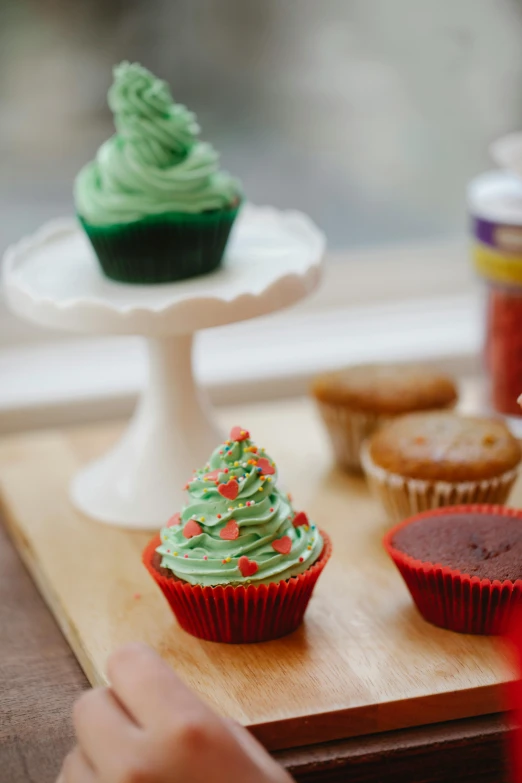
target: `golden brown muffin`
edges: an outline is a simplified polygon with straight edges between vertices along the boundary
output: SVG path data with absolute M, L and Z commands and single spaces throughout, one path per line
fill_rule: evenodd
M 394 420 L 373 435 L 368 446 L 370 458 L 377 467 L 406 478 L 432 481 L 457 482 L 474 482 L 495 478 L 515 468 L 521 460 L 521 450 L 517 441 L 501 421 L 484 418 L 468 418 L 449 412 L 414 413 Z
M 402 367 L 398 365 L 362 365 L 316 377 L 311 390 L 314 397 L 321 402 L 336 405 L 341 405 L 354 411 L 365 412 L 383 416 L 394 416 L 415 411 L 439 409 L 453 406 L 457 399 L 457 390 L 451 378 L 439 372 L 421 366 L 413 367 Z

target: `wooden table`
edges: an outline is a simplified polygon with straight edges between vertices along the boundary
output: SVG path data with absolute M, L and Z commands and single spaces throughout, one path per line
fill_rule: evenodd
M 0 783 L 53 783 L 63 757 L 72 743 L 70 712 L 73 701 L 89 684 L 4 532 L 0 526 Z M 498 715 L 464 720 L 364 737 L 280 752 L 276 755 L 298 780 L 307 781 L 400 781 L 404 783 L 434 783 L 438 781 L 481 781 L 485 783 L 502 783 L 509 780 L 505 765 L 504 743 L 507 732 L 504 720 Z
M 74 741 L 70 716 L 72 703 L 88 685 L 86 678 L 24 568 L 4 530 L 0 527 L 0 779 L 4 783 L 54 783 L 61 761 Z M 375 783 L 438 783 L 443 782 L 508 783 L 509 777 L 505 766 L 504 745 L 507 730 L 503 719 L 497 715 L 317 746 L 275 754 L 300 781 Z

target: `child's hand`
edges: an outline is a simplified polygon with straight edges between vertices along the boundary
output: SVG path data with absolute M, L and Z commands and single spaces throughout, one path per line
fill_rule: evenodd
M 167 665 L 151 650 L 140 644 L 132 644 L 120 649 L 109 658 L 108 671 L 111 687 L 98 689 L 85 693 L 74 707 L 74 722 L 78 744 L 65 760 L 58 783 L 232 783 L 291 783 L 291 779 L 246 730 L 217 716 L 188 689 Z

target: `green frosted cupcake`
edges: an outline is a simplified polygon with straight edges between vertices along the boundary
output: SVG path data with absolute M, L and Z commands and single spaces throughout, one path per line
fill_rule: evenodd
M 218 267 L 222 259 L 230 231 L 241 202 L 241 190 L 238 181 L 219 169 L 219 156 L 212 146 L 198 139 L 199 129 L 195 115 L 182 105 L 174 103 L 168 85 L 138 64 L 123 62 L 114 69 L 114 81 L 109 91 L 108 102 L 113 113 L 117 133 L 101 146 L 95 159 L 80 170 L 75 183 L 75 200 L 78 216 L 91 242 L 105 274 L 114 280 L 133 283 L 157 283 L 175 281 L 207 273 Z

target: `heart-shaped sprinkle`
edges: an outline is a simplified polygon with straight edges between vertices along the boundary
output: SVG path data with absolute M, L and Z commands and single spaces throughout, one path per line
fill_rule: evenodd
M 223 472 L 223 470 L 221 469 L 217 469 L 205 474 L 203 478 L 207 480 L 217 480 L 219 476 L 219 474 Z
M 263 457 L 260 457 L 257 462 L 257 467 L 261 469 L 261 473 L 265 475 L 273 475 L 275 472 L 275 466 L 271 464 L 269 460 Z
M 185 525 L 183 531 L 183 536 L 188 539 L 202 534 L 202 528 L 195 520 L 191 519 Z
M 234 519 L 230 519 L 225 526 L 220 532 L 220 538 L 229 541 L 237 539 L 239 535 L 239 527 L 237 523 Z
M 220 484 L 218 487 L 218 492 L 224 497 L 230 500 L 236 500 L 239 490 L 239 486 L 238 482 L 234 479 L 233 479 L 225 484 Z
M 230 435 L 230 439 L 233 441 L 244 441 L 250 437 L 249 431 L 237 426 L 232 428 Z
M 303 525 L 307 525 L 309 524 L 307 515 L 303 512 L 301 511 L 296 514 L 293 520 L 293 526 L 297 528 L 298 527 Z
M 290 553 L 292 546 L 292 542 L 289 536 L 284 536 L 280 539 L 276 540 L 272 542 L 272 546 L 275 551 L 283 555 L 286 555 Z
M 176 513 L 171 517 L 167 523 L 166 527 L 171 527 L 180 524 L 181 520 L 181 517 L 179 512 L 177 513 Z
M 238 565 L 240 571 L 243 577 L 249 577 L 254 575 L 258 570 L 258 564 L 254 561 L 249 560 L 247 556 L 243 556 L 239 558 Z

